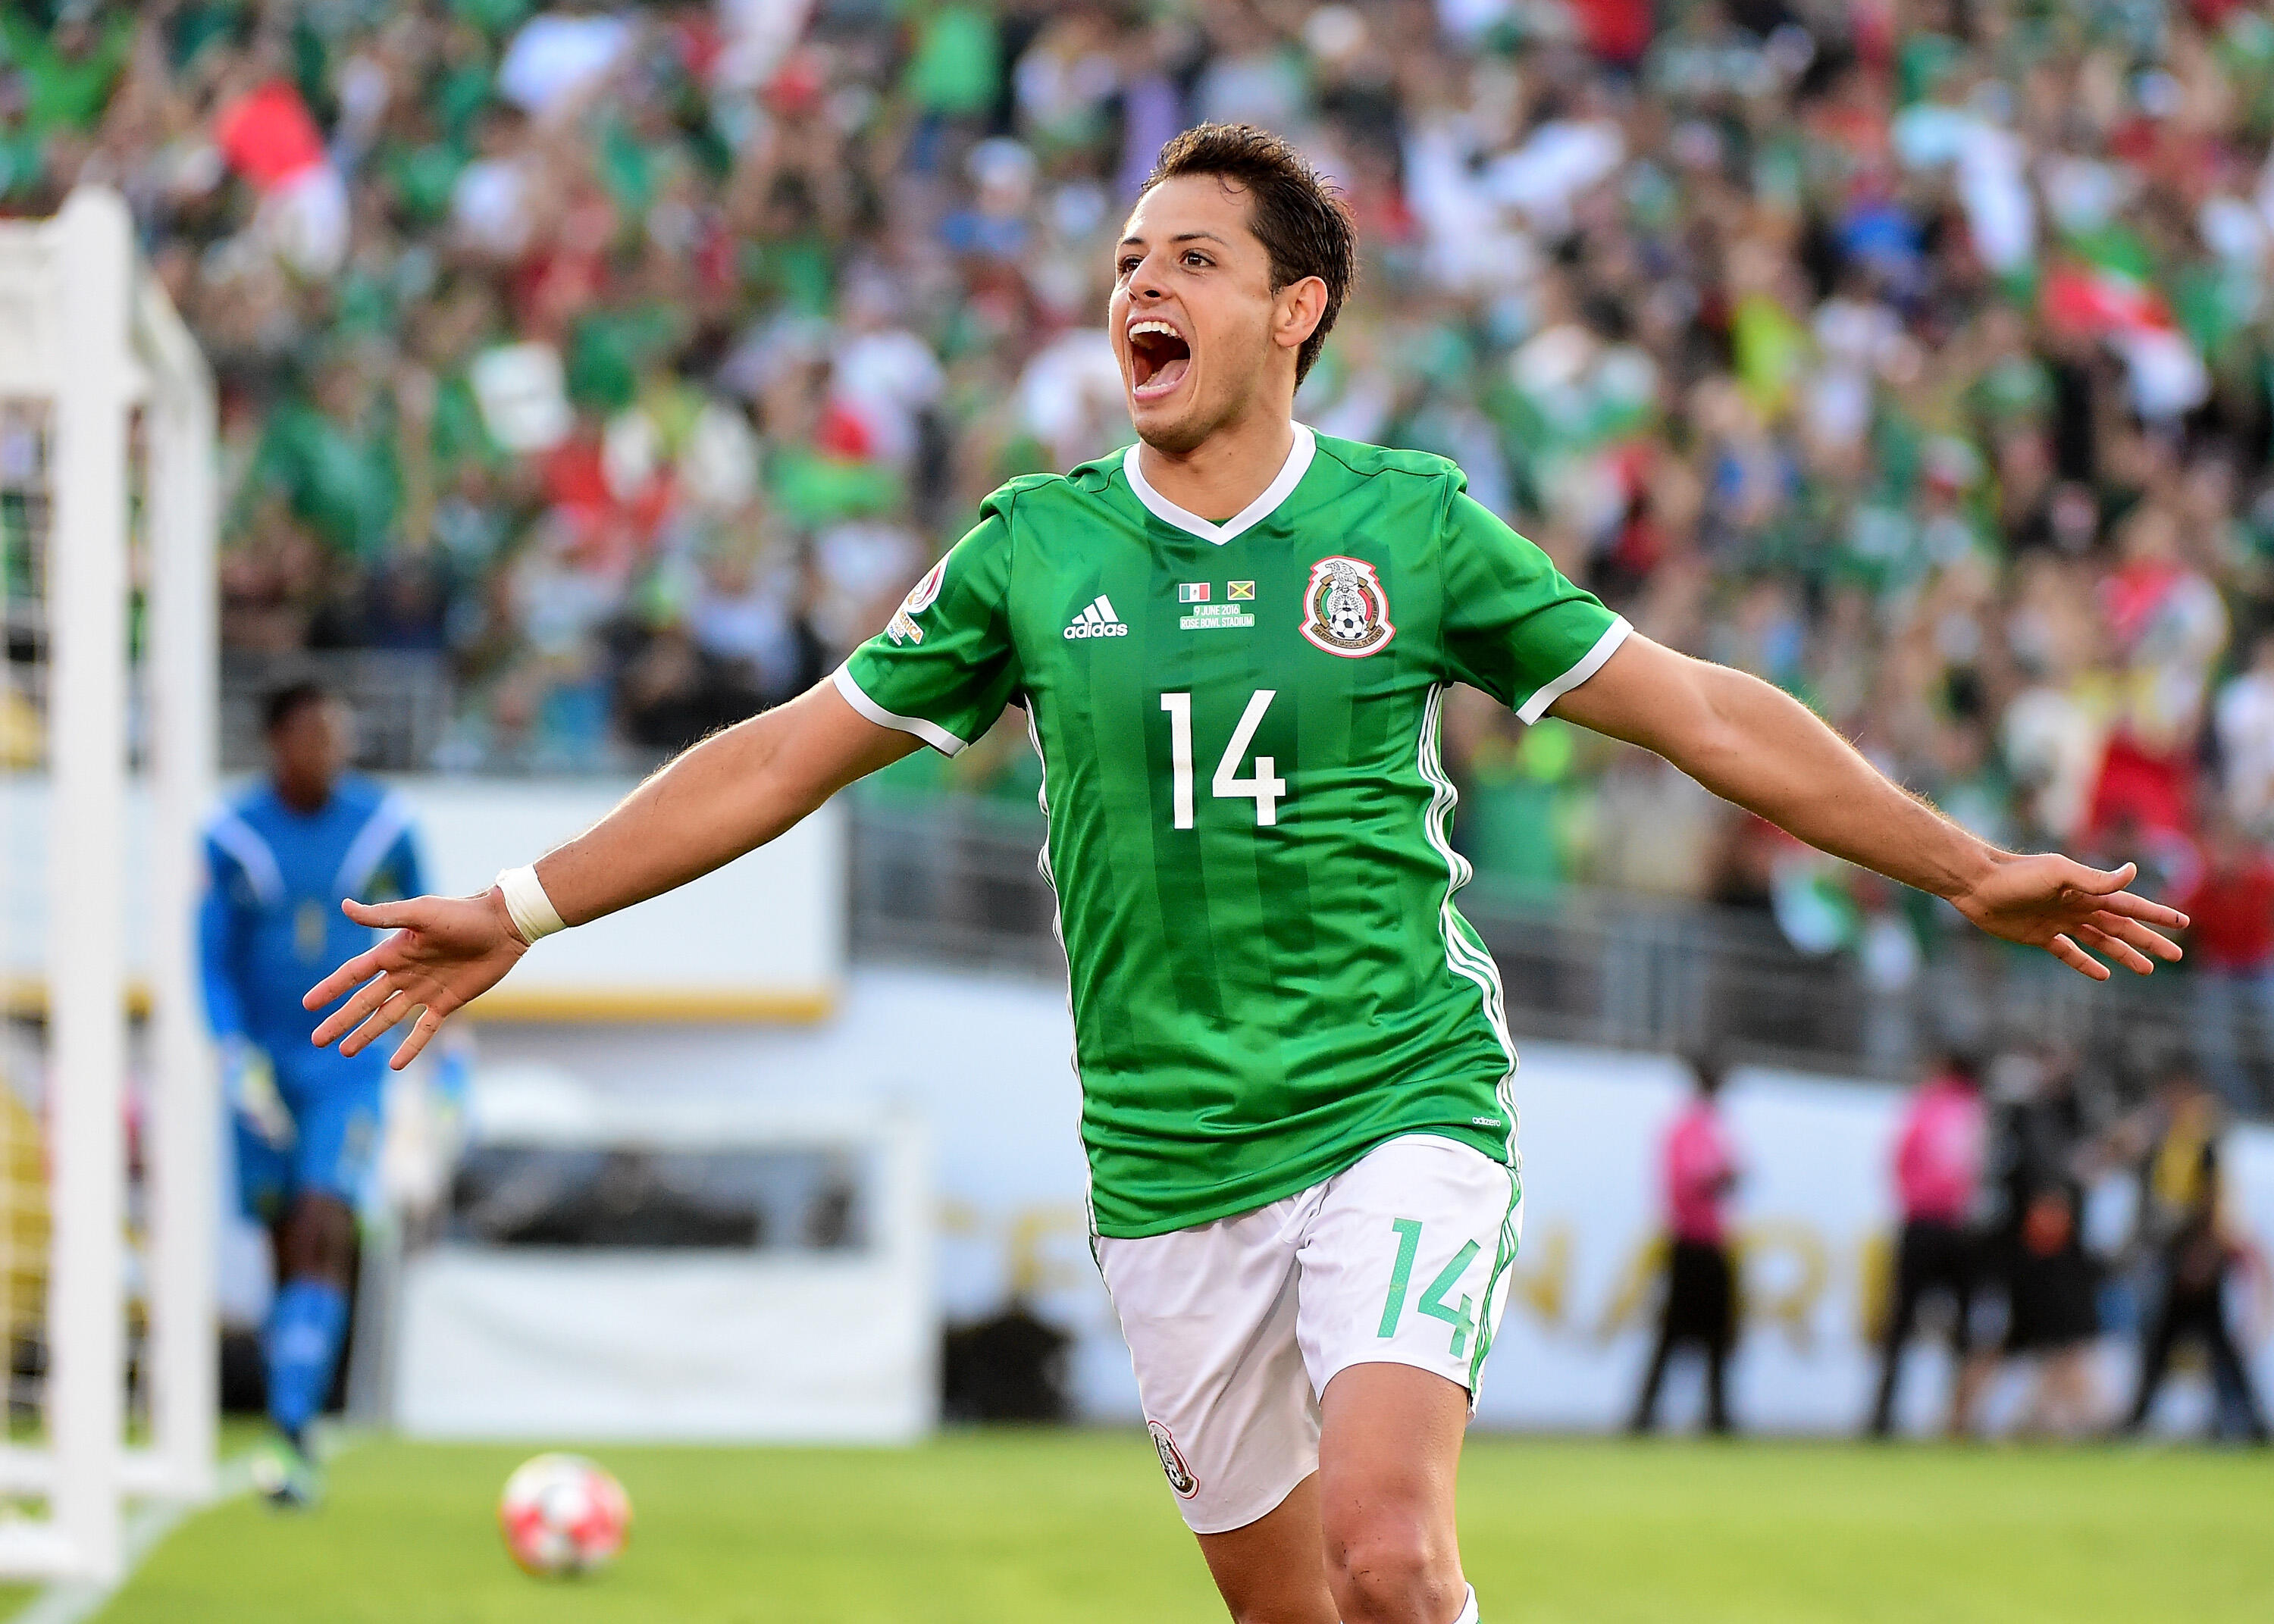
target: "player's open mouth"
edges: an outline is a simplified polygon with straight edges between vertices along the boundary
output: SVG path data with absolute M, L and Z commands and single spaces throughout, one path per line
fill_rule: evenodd
M 1188 340 L 1168 322 L 1154 317 L 1132 322 L 1127 330 L 1132 393 L 1138 401 L 1158 400 L 1173 392 L 1188 371 L 1192 352 Z

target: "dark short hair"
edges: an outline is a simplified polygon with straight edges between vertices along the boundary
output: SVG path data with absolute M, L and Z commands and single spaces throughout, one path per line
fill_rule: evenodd
M 1214 176 L 1247 192 L 1253 200 L 1250 227 L 1269 256 L 1273 292 L 1310 276 L 1321 278 L 1327 290 L 1325 308 L 1317 326 L 1297 351 L 1297 380 L 1299 384 L 1317 358 L 1357 276 L 1356 230 L 1350 211 L 1337 189 L 1319 174 L 1294 147 L 1276 134 L 1252 125 L 1207 123 L 1187 130 L 1165 143 L 1143 185 L 1146 192 L 1166 180 L 1188 176 Z
M 313 680 L 303 680 L 287 684 L 271 692 L 264 702 L 263 711 L 264 734 L 273 735 L 305 707 L 328 703 L 335 697 L 325 685 Z

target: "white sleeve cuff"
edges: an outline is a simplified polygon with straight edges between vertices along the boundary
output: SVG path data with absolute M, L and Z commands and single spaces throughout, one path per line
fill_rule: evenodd
M 849 665 L 840 665 L 833 674 L 833 683 L 842 696 L 863 718 L 878 726 L 912 734 L 951 758 L 967 747 L 967 742 L 925 718 L 903 716 L 885 710 L 863 691 L 849 672 Z
M 1631 624 L 1623 617 L 1616 615 L 1600 638 L 1578 661 L 1559 677 L 1539 688 L 1516 710 L 1519 719 L 1528 725 L 1537 722 L 1556 700 L 1580 686 L 1598 672 L 1632 632 Z

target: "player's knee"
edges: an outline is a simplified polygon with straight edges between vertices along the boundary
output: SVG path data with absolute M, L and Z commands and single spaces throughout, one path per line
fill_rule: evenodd
M 323 1278 L 344 1287 L 351 1272 L 354 1247 L 354 1217 L 346 1204 L 335 1197 L 311 1192 L 301 1196 L 294 1204 L 286 1222 L 285 1268 L 290 1276 Z
M 1325 1531 L 1329 1580 L 1346 1624 L 1437 1624 L 1454 1616 L 1466 1591 L 1451 1540 L 1434 1535 L 1423 1517 L 1399 1511 L 1372 1508 L 1329 1517 Z

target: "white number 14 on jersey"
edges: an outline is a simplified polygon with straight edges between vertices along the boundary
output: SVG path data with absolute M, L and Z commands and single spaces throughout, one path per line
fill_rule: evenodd
M 1285 780 L 1275 775 L 1275 758 L 1257 756 L 1252 777 L 1237 776 L 1257 730 L 1276 695 L 1276 690 L 1254 690 L 1217 764 L 1210 783 L 1213 795 L 1221 799 L 1253 799 L 1257 826 L 1275 826 L 1276 802 L 1287 793 Z M 1171 719 L 1172 782 L 1172 827 L 1180 830 L 1194 828 L 1193 747 L 1190 692 L 1163 693 L 1160 703 Z

